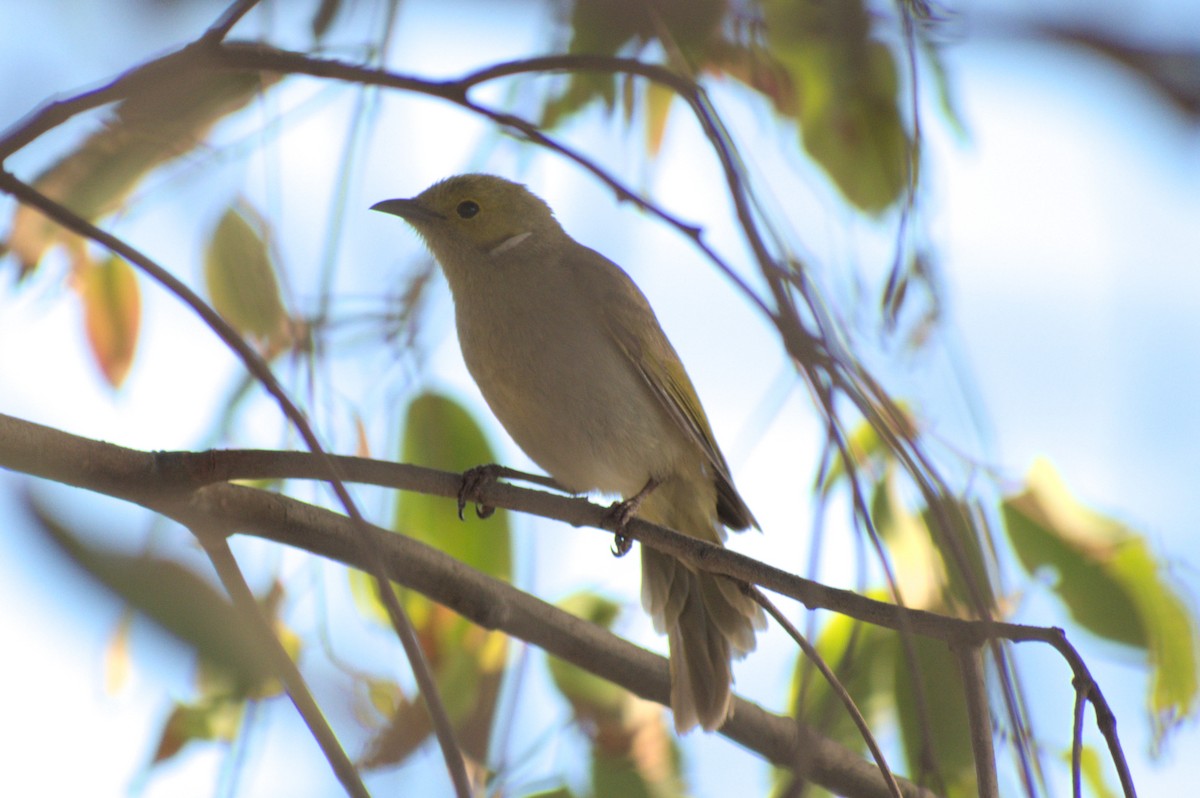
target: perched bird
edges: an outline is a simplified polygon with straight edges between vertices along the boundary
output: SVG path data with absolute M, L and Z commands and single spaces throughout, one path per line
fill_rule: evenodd
M 379 201 L 372 209 L 403 217 L 421 235 L 446 275 L 454 300 L 457 332 L 465 362 L 488 405 L 517 444 L 561 485 L 577 493 L 597 491 L 636 500 L 636 516 L 713 543 L 723 542 L 725 525 L 738 531 L 758 524 L 736 490 L 691 381 L 643 294 L 625 272 L 600 254 L 576 242 L 564 231 L 546 203 L 521 185 L 492 175 L 470 174 L 443 179 L 414 198 Z M 671 700 L 676 729 L 682 733 L 699 724 L 708 731 L 719 728 L 731 712 L 731 660 L 755 648 L 755 631 L 766 626 L 762 609 L 727 578 L 697 571 L 673 557 L 642 546 L 642 601 L 659 632 L 669 635 Z

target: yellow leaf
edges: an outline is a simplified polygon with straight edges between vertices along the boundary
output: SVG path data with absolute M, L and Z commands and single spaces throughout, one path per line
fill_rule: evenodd
M 114 388 L 120 387 L 131 367 L 136 348 L 140 325 L 140 292 L 134 269 L 122 259 L 113 256 L 98 264 L 91 260 L 81 250 L 76 259 L 77 284 L 83 307 L 86 336 L 94 358 L 108 383 Z
M 661 148 L 671 105 L 675 95 L 673 90 L 660 84 L 651 82 L 647 87 L 645 99 L 646 107 L 646 134 L 647 150 L 652 157 L 657 156 Z
M 129 643 L 133 612 L 127 607 L 123 612 L 105 650 L 104 659 L 104 690 L 109 695 L 117 695 L 126 687 L 129 682 L 132 671 Z

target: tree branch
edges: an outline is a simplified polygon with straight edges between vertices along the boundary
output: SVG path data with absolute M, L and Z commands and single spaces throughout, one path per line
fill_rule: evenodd
M 305 478 L 322 472 L 318 459 L 307 453 L 230 452 L 150 453 L 99 442 L 0 414 L 0 467 L 125 499 L 161 513 L 189 527 L 214 525 L 282 543 L 365 570 L 361 535 L 370 535 L 382 557 L 379 564 L 391 580 L 422 593 L 487 629 L 499 629 L 660 704 L 669 704 L 670 678 L 665 659 L 478 571 L 418 541 L 288 497 L 220 481 L 223 475 L 268 473 L 271 454 L 277 457 L 276 476 Z M 872 798 L 891 798 L 876 766 L 845 747 L 788 718 L 773 715 L 741 698 L 735 698 L 735 713 L 720 732 L 779 766 L 789 768 L 837 793 Z M 349 479 L 382 484 L 422 484 L 433 495 L 456 497 L 461 479 L 457 474 L 346 457 L 337 459 Z M 483 489 L 481 498 L 486 504 L 524 509 L 529 505 L 555 506 L 564 520 L 599 525 L 607 509 L 579 500 L 498 484 Z M 899 778 L 902 796 L 932 798 L 931 793 Z

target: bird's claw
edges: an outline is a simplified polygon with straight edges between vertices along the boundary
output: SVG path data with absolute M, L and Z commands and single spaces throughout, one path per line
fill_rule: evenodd
M 643 488 L 635 495 L 625 500 L 615 503 L 608 508 L 608 517 L 614 527 L 614 539 L 611 549 L 613 556 L 619 558 L 624 556 L 632 549 L 633 541 L 625 533 L 643 501 L 658 486 L 658 480 L 651 478 Z
M 499 473 L 499 467 L 493 464 L 472 467 L 463 473 L 457 497 L 458 518 L 465 521 L 464 510 L 469 501 L 475 503 L 475 511 L 478 518 L 485 519 L 494 514 L 495 508 L 480 503 L 477 498 L 481 489 L 486 485 L 496 480 Z

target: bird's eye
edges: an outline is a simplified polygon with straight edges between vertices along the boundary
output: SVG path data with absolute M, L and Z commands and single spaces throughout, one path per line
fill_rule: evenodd
M 478 214 L 480 210 L 479 204 L 472 200 L 464 200 L 458 204 L 456 211 L 459 217 L 466 219 L 472 218 Z

